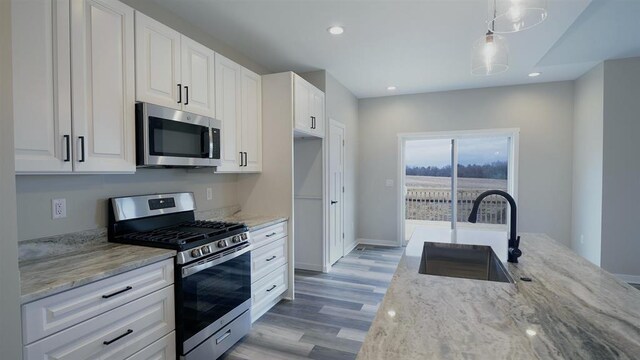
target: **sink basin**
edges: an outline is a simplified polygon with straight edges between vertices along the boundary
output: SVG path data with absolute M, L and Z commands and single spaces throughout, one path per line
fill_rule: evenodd
M 509 283 L 515 283 L 501 261 L 489 246 L 457 244 L 428 242 L 424 242 L 423 250 L 418 273 L 423 274 L 491 281 Z

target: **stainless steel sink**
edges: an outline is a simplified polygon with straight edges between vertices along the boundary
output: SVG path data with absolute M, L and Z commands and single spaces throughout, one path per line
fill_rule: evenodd
M 481 280 L 510 283 L 515 283 L 501 261 L 489 246 L 457 244 L 425 242 L 423 248 L 419 269 L 419 274 L 424 274 Z

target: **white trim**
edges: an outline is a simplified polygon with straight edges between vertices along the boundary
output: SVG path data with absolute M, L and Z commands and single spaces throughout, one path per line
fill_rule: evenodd
M 499 128 L 497 129 L 488 129 L 457 131 L 420 132 L 412 133 L 398 133 L 398 157 L 397 165 L 398 181 L 397 188 L 398 202 L 397 207 L 398 213 L 397 234 L 398 238 L 396 242 L 398 247 L 404 243 L 405 229 L 405 204 L 404 200 L 405 168 L 405 158 L 404 153 L 406 141 L 411 140 L 460 139 L 464 138 L 489 137 L 507 137 L 511 139 L 509 143 L 510 149 L 508 163 L 508 180 L 509 178 L 508 188 L 516 203 L 518 202 L 518 193 L 517 189 L 519 169 L 519 128 Z M 456 226 L 453 226 L 452 236 L 455 236 Z
M 324 268 L 323 265 L 314 264 L 302 263 L 296 262 L 295 265 L 295 269 L 299 270 L 303 270 L 314 271 L 322 272 Z
M 358 241 L 353 241 L 355 242 L 351 243 L 349 247 L 344 249 L 349 249 L 347 250 L 349 251 L 345 250 L 345 255 L 349 254 L 351 252 L 359 245 Z
M 640 284 L 640 275 L 617 274 L 615 274 L 613 275 L 617 277 L 617 278 L 627 283 L 632 284 Z
M 369 239 L 362 238 L 358 238 L 356 248 L 358 244 L 359 245 L 372 245 L 376 246 L 393 247 L 399 247 L 399 246 L 396 241 L 391 240 Z

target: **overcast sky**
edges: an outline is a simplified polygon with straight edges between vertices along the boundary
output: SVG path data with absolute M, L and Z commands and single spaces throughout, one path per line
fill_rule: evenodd
M 458 140 L 458 151 L 459 163 L 462 165 L 479 164 L 477 165 L 488 164 L 497 161 L 508 161 L 508 138 L 483 138 L 481 139 L 462 139 Z M 440 167 L 450 165 L 451 161 L 451 140 L 417 140 L 407 141 L 405 151 L 405 160 L 407 166 L 436 166 Z

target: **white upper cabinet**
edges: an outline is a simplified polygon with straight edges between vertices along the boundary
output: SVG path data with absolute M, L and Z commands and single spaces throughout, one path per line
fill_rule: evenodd
M 210 117 L 215 117 L 215 52 L 140 12 L 135 13 L 136 51 L 136 100 L 155 104 Z
M 261 76 L 216 53 L 216 118 L 222 121 L 222 147 L 221 152 L 222 166 L 217 167 L 216 172 L 225 173 L 252 172 L 260 172 L 262 168 L 262 110 L 261 87 Z
M 221 154 L 222 166 L 217 167 L 216 172 L 240 172 L 240 166 L 243 155 L 241 152 L 241 131 L 240 127 L 242 99 L 241 90 L 241 78 L 242 67 L 238 64 L 216 53 L 216 105 L 217 119 L 221 120 L 221 131 L 222 137 Z
M 74 170 L 82 172 L 135 172 L 135 117 L 134 38 L 134 12 L 132 8 L 114 0 L 71 0 L 71 36 L 72 108 L 74 141 L 75 149 Z
M 242 143 L 242 148 L 245 157 L 244 161 L 243 172 L 258 172 L 262 171 L 262 117 L 261 76 L 244 68 L 242 70 L 242 105 L 241 109 L 242 117 L 241 125 Z
M 295 130 L 304 134 L 319 137 L 324 137 L 325 121 L 324 117 L 325 97 L 324 93 L 296 74 L 294 80 L 294 114 Z
M 115 0 L 37 0 L 27 1 L 15 0 L 12 5 L 13 67 L 16 170 L 18 174 L 58 173 L 63 172 L 135 172 L 134 115 L 135 99 L 133 9 Z
M 14 0 L 11 7 L 12 13 L 13 101 L 15 141 L 16 173 L 51 172 L 72 172 L 71 135 L 71 114 L 69 18 L 69 0 L 53 1 L 49 0 L 33 1 Z
M 156 21 L 141 13 L 136 11 L 135 15 L 136 61 L 136 100 L 155 104 L 180 110 L 182 91 L 178 84 L 181 84 L 181 47 L 180 43 L 181 37 L 180 33 Z
M 184 89 L 183 110 L 202 115 L 212 117 L 216 117 L 215 106 L 215 79 L 214 75 L 215 71 L 215 52 L 208 48 L 184 36 L 181 37 L 182 85 Z

